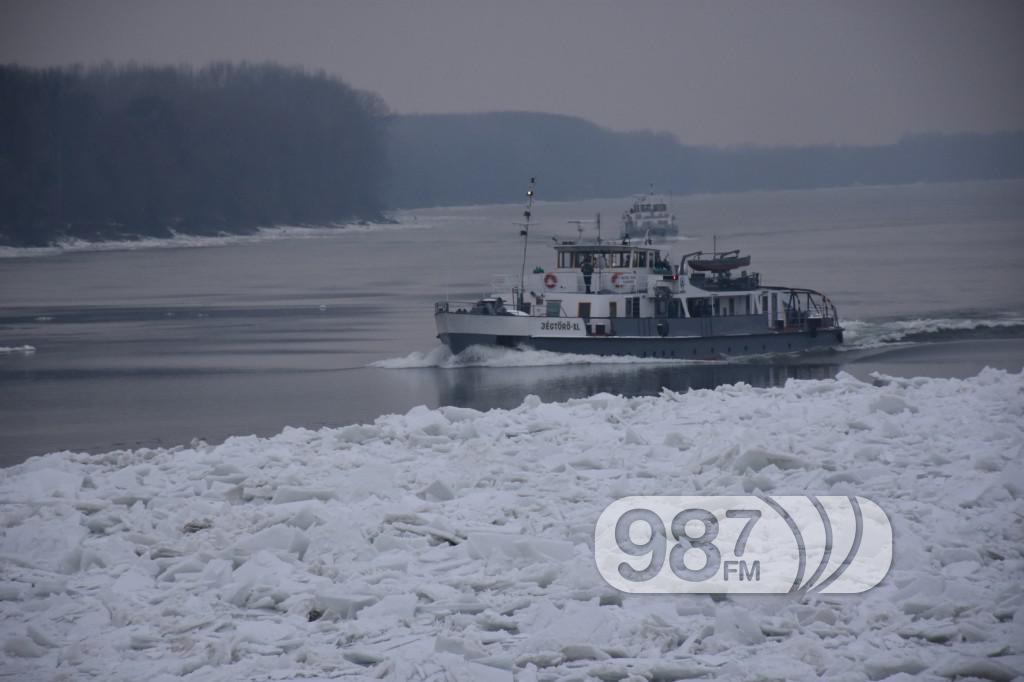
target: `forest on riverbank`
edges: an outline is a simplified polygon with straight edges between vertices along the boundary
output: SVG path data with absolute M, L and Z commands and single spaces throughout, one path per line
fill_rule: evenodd
M 868 146 L 841 145 L 708 147 L 684 144 L 669 133 L 611 131 L 575 117 L 527 112 L 477 113 L 391 116 L 388 141 L 391 170 L 386 196 L 389 205 L 404 207 L 497 203 L 517 200 L 525 177 L 538 176 L 538 197 L 560 200 L 629 196 L 653 185 L 658 190 L 675 195 L 763 190 L 784 190 L 847 186 L 986 180 L 1024 177 L 1024 132 L 985 134 L 966 133 L 910 135 L 892 144 Z
M 317 223 L 380 219 L 383 206 L 379 192 L 385 180 L 384 136 L 387 108 L 376 94 L 355 90 L 334 77 L 268 64 L 215 64 L 204 68 L 131 66 L 75 67 L 38 70 L 12 66 L 0 67 L 0 242 L 16 245 L 43 245 L 67 237 L 96 240 L 137 236 L 170 236 L 173 232 L 200 234 L 247 232 L 263 225 Z
M 519 200 L 526 177 L 539 177 L 538 198 L 557 200 L 626 196 L 650 187 L 673 194 L 1000 179 L 1024 176 L 1024 132 L 912 135 L 888 145 L 848 145 L 707 147 L 686 144 L 667 132 L 608 130 L 582 118 L 534 112 L 505 112 L 454 114 L 393 114 L 379 95 L 350 87 L 338 77 L 270 64 L 222 63 L 201 68 L 128 65 L 35 69 L 0 65 L 0 244 L 37 247 L 70 238 L 97 240 L 193 234 L 247 233 L 269 225 L 319 225 L 384 220 L 388 209 L 461 204 L 500 203 Z

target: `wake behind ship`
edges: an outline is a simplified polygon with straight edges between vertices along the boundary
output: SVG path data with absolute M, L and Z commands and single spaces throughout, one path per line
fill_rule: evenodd
M 685 254 L 676 265 L 648 240 L 639 244 L 576 240 L 556 243 L 553 267 L 525 274 L 525 251 L 531 207 L 525 211 L 523 269 L 518 286 L 505 279 L 490 295 L 475 301 L 435 303 L 434 315 L 439 339 L 456 353 L 474 345 L 520 347 L 570 353 L 668 358 L 711 359 L 740 355 L 793 352 L 841 344 L 843 333 L 834 304 L 824 294 L 807 288 L 762 285 L 759 274 L 746 270 L 752 260 L 738 251 Z M 532 204 L 533 187 L 527 192 Z

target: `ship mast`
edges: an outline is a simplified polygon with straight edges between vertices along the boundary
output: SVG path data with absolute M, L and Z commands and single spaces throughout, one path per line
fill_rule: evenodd
M 527 252 L 529 226 L 532 213 L 532 208 L 534 192 L 535 178 L 531 176 L 527 194 L 527 207 L 523 214 L 526 222 L 520 223 L 521 228 L 520 233 L 524 240 L 520 284 L 518 296 L 519 300 L 516 306 L 517 310 L 523 311 L 525 300 L 525 272 Z

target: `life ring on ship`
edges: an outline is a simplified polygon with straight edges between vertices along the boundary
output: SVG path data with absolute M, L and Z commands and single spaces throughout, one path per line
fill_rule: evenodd
M 617 289 L 622 288 L 623 284 L 620 280 L 622 273 L 616 272 L 611 275 L 610 281 L 613 287 Z
M 544 283 L 547 288 L 553 288 L 557 285 L 558 281 L 557 276 L 553 273 L 548 272 L 544 278 Z

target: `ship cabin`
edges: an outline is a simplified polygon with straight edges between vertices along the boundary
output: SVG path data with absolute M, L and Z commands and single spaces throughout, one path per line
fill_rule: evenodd
M 728 272 L 715 274 L 693 273 L 687 279 L 678 266 L 668 262 L 668 255 L 647 244 L 637 245 L 609 242 L 597 244 L 563 242 L 555 246 L 555 267 L 549 270 L 537 268 L 527 287 L 527 304 L 523 309 L 532 316 L 593 318 L 613 320 L 617 318 L 659 318 L 668 319 L 759 315 L 768 308 L 767 298 L 760 290 L 759 276 L 745 272 L 734 277 Z
M 531 314 L 552 317 L 608 318 L 685 317 L 681 301 L 678 297 L 682 290 L 678 271 L 658 249 L 650 246 L 612 243 L 586 244 L 564 242 L 555 246 L 555 267 L 547 271 L 537 268 L 527 291 L 533 302 Z

